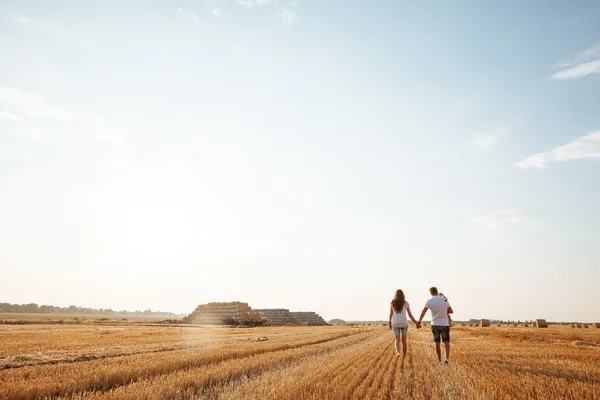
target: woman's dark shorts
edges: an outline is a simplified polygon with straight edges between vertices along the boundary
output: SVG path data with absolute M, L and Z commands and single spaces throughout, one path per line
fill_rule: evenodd
M 431 326 L 433 337 L 434 342 L 436 343 L 440 343 L 440 341 L 446 343 L 450 342 L 450 327 L 448 326 Z

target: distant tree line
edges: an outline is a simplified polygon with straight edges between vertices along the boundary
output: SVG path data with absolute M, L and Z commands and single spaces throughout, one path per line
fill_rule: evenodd
M 24 304 L 20 304 L 0 303 L 0 313 L 26 313 L 49 314 L 83 314 L 106 315 L 128 315 L 133 316 L 137 315 L 158 316 L 177 316 L 177 314 L 169 312 L 153 311 L 149 309 L 142 311 L 138 310 L 134 311 L 127 311 L 125 310 L 117 311 L 110 309 L 99 309 L 80 307 L 72 305 L 68 307 L 60 307 L 49 305 L 42 305 L 40 306 L 34 303 Z

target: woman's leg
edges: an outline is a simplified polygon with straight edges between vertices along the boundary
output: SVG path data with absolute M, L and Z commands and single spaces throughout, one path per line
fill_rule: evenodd
M 395 346 L 397 354 L 398 356 L 400 353 L 400 344 L 401 336 L 395 336 Z
M 401 333 L 403 333 L 402 338 L 402 359 L 401 366 L 402 370 L 404 368 L 404 364 L 407 352 L 407 336 L 408 330 L 406 327 L 405 330 Z

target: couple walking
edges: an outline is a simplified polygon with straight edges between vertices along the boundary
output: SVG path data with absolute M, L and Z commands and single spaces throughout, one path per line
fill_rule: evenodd
M 402 366 L 403 368 L 407 350 L 407 343 L 408 325 L 407 314 L 416 326 L 417 330 L 421 328 L 421 321 L 429 309 L 431 312 L 431 328 L 434 342 L 435 342 L 438 359 L 441 363 L 441 342 L 443 342 L 445 347 L 445 363 L 449 363 L 450 349 L 450 325 L 451 321 L 450 314 L 454 312 L 447 299 L 443 294 L 439 293 L 437 287 L 431 287 L 429 290 L 432 297 L 427 301 L 418 321 L 414 318 L 409 305 L 402 290 L 398 289 L 390 305 L 389 323 L 388 324 L 389 328 L 393 330 L 395 337 L 395 347 L 398 358 L 400 355 L 400 340 L 402 343 Z

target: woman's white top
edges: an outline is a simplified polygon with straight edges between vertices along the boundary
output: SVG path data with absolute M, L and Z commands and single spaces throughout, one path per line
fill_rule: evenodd
M 392 321 L 392 327 L 398 328 L 405 327 L 408 325 L 407 314 L 407 310 L 410 306 L 408 302 L 405 301 L 401 311 L 399 312 L 398 312 L 394 310 Z

